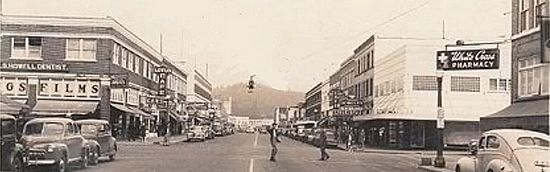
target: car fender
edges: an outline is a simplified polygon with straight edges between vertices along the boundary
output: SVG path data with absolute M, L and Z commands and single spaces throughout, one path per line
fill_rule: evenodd
M 487 171 L 491 170 L 494 172 L 511 172 L 516 171 L 511 165 L 511 164 L 503 160 L 499 159 L 495 159 L 495 160 L 490 161 L 485 168 L 483 172 L 487 172 Z
M 55 154 L 57 154 L 59 159 L 63 154 L 64 153 L 66 153 L 67 157 L 69 154 L 70 156 L 68 146 L 66 144 L 62 143 L 48 143 L 48 145 L 53 146 Z
M 86 144 L 82 147 L 89 149 L 87 150 L 91 150 L 91 148 L 100 147 L 100 144 L 95 140 L 88 140 L 84 143 Z
M 455 168 L 459 166 L 461 172 L 475 172 L 475 168 L 476 162 L 477 159 L 474 157 L 463 157 L 458 160 L 456 165 Z

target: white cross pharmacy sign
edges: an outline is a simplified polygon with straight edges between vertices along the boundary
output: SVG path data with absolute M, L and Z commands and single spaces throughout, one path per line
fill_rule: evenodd
M 489 49 L 474 49 L 460 50 L 436 51 L 436 57 L 437 70 L 476 70 L 495 69 L 499 69 L 499 64 L 500 52 L 498 48 L 491 48 Z

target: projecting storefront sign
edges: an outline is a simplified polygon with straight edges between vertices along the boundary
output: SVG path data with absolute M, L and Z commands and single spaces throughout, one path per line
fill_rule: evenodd
M 490 49 L 477 49 L 461 50 L 439 51 L 436 52 L 437 57 L 436 62 L 438 70 L 467 70 L 490 69 L 499 69 L 499 64 L 500 52 L 498 48 L 494 48 Z

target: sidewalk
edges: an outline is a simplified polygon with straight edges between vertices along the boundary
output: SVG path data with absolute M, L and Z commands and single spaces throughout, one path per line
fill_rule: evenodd
M 122 141 L 118 141 L 119 146 L 120 145 L 137 146 L 141 146 L 159 144 L 163 139 L 163 137 L 158 137 L 154 136 L 156 137 L 151 137 L 147 138 L 145 142 L 139 141 L 125 141 L 127 140 Z M 185 135 L 176 135 L 178 136 L 173 136 L 169 137 L 169 142 L 170 144 L 174 144 L 180 142 L 186 141 L 187 140 L 187 136 Z
M 359 148 L 353 147 L 353 152 L 373 153 L 390 154 L 408 154 L 429 155 L 435 155 L 437 151 L 433 150 L 404 150 L 386 149 L 369 147 L 365 148 Z M 446 155 L 464 155 L 462 156 L 470 155 L 465 151 L 461 151 L 447 150 L 443 153 Z M 337 145 L 337 148 L 342 150 L 346 150 L 346 145 L 342 143 Z

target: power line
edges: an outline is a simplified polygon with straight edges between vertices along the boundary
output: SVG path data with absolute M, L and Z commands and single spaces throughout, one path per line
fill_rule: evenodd
M 335 48 L 336 47 L 344 45 L 348 42 L 352 40 L 351 38 L 357 37 L 362 35 L 375 29 L 382 26 L 394 21 L 417 10 L 429 4 L 432 0 L 427 0 L 421 4 L 408 10 L 401 13 L 376 25 L 366 30 L 353 35 L 344 40 L 343 43 L 341 42 L 336 43 L 319 51 L 316 51 L 309 54 L 298 59 L 306 59 L 324 50 L 330 50 Z

